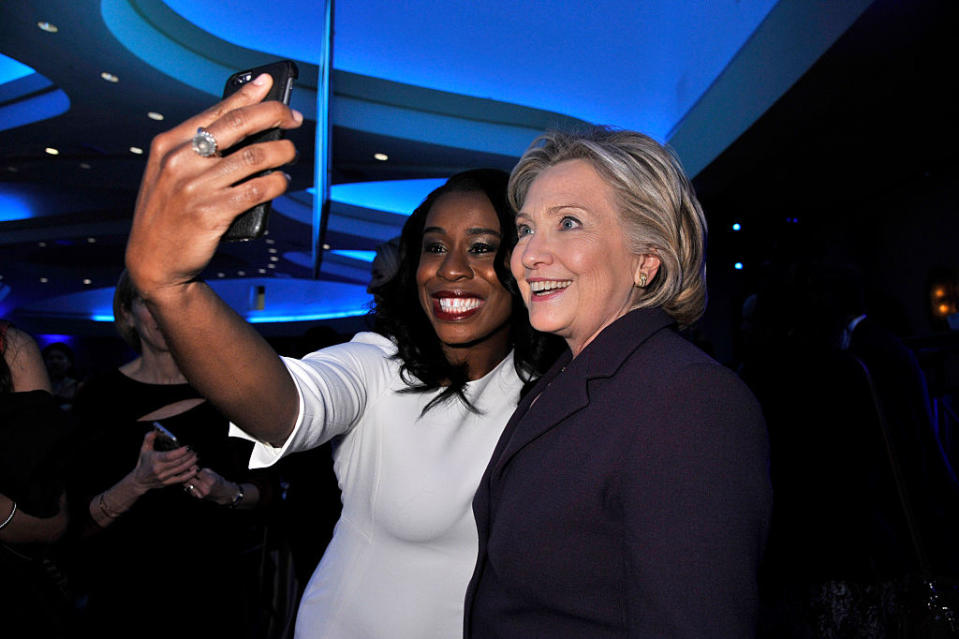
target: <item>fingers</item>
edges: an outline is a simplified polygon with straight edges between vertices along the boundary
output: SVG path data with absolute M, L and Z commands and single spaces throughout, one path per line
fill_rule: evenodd
M 237 184 L 250 175 L 266 170 L 276 168 L 290 163 L 296 157 L 296 150 L 292 142 L 285 140 L 265 142 L 247 146 L 226 157 L 218 159 L 203 171 L 189 187 L 200 193 L 206 193 L 213 196 L 221 190 L 229 190 L 232 198 L 240 197 L 245 204 L 250 198 L 242 194 L 247 183 Z M 279 180 L 274 183 L 269 181 L 265 186 L 271 187 L 271 196 L 258 200 L 263 201 L 282 194 L 287 185 L 285 180 Z M 189 149 L 184 159 L 188 162 L 209 162 L 207 158 L 199 158 Z M 282 190 L 273 193 L 277 188 Z M 248 203 L 246 208 L 253 205 Z
M 274 128 L 290 129 L 298 127 L 302 124 L 302 114 L 276 101 L 270 101 L 237 108 L 227 112 L 204 128 L 216 138 L 218 148 L 222 151 L 231 147 L 253 133 Z M 191 141 L 196 132 L 195 128 L 189 135 Z
M 210 108 L 187 120 L 168 132 L 170 136 L 178 139 L 191 138 L 195 134 L 198 127 L 208 128 L 214 122 L 230 111 L 245 106 L 259 103 L 268 93 L 273 81 L 269 74 L 262 74 L 244 86 L 236 92 Z
M 205 468 L 199 470 L 187 483 L 185 487 L 188 494 L 199 499 L 204 499 L 209 497 L 213 492 L 216 482 L 217 475 L 209 469 Z

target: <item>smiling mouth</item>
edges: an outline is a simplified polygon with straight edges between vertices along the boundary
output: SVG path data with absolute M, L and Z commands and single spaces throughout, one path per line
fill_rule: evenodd
M 572 280 L 537 280 L 528 282 L 531 292 L 534 297 L 541 296 L 546 296 L 551 294 L 560 292 L 572 284 Z
M 482 298 L 472 297 L 433 296 L 433 308 L 434 314 L 438 319 L 450 321 L 453 320 L 463 319 L 476 313 L 483 303 Z

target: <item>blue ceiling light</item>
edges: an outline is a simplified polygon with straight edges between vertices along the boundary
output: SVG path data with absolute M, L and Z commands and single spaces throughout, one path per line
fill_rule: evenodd
M 337 255 L 349 258 L 354 260 L 372 263 L 375 257 L 376 251 L 354 250 L 332 250 L 331 253 Z
M 408 216 L 426 197 L 430 192 L 443 185 L 447 179 L 427 179 L 395 180 L 332 185 L 331 190 L 331 200 L 356 206 Z
M 70 106 L 69 98 L 48 79 L 27 66 L 0 54 L 0 131 L 14 128 L 60 115 L 68 110 Z
M 229 306 L 251 323 L 278 323 L 322 320 L 360 316 L 367 314 L 372 297 L 366 292 L 365 285 L 290 278 L 211 279 L 208 284 Z M 26 316 L 39 313 L 67 318 L 87 318 L 97 322 L 113 322 L 112 306 L 113 286 L 41 300 L 20 310 Z M 263 311 L 251 308 L 251 291 L 252 287 L 262 287 Z
M 733 266 L 735 270 L 743 270 L 744 266 L 745 265 L 741 262 L 735 262 Z
M 740 231 L 742 227 L 741 226 L 739 222 L 732 224 L 732 230 L 736 232 Z
M 15 190 L 12 186 L 0 183 L 0 222 L 32 218 L 34 214 L 29 198 Z
M 0 54 L 0 85 L 7 83 L 32 74 L 35 72 L 32 68 L 4 55 Z

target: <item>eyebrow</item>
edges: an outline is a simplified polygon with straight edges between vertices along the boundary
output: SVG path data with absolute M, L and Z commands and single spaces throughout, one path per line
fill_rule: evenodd
M 585 212 L 590 212 L 589 208 L 585 206 L 576 204 L 565 204 L 550 207 L 546 210 L 546 214 L 554 216 L 561 214 L 564 210 L 573 209 Z M 528 217 L 532 217 L 532 214 L 522 210 L 516 213 L 517 218 L 521 216 Z
M 494 235 L 497 237 L 501 237 L 501 233 L 497 230 L 481 227 L 473 227 L 467 229 L 467 235 Z M 446 230 L 440 227 L 433 226 L 424 228 L 423 233 L 425 235 L 429 233 L 434 233 L 447 234 Z

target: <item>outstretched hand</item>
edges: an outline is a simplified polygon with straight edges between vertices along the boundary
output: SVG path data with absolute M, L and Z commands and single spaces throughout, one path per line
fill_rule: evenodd
M 126 255 L 127 268 L 140 294 L 148 298 L 152 293 L 192 281 L 210 261 L 222 236 L 236 216 L 253 206 L 281 195 L 287 188 L 287 176 L 278 171 L 237 184 L 254 173 L 288 164 L 295 158 L 295 148 L 289 140 L 271 141 L 250 145 L 226 157 L 202 157 L 192 149 L 192 140 L 200 126 L 213 135 L 220 149 L 226 149 L 252 134 L 275 127 L 290 129 L 301 126 L 302 114 L 278 102 L 260 102 L 272 86 L 272 77 L 264 73 L 218 104 L 154 138 L 138 197 Z
M 197 454 L 186 446 L 163 452 L 154 450 L 154 442 L 156 438 L 156 432 L 151 430 L 144 437 L 139 454 L 138 460 L 133 472 L 133 477 L 136 484 L 141 490 L 145 491 L 185 482 L 193 478 L 198 473 Z

